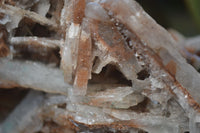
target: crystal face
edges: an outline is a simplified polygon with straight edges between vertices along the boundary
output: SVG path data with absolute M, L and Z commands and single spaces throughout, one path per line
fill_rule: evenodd
M 28 133 L 53 133 L 88 132 L 141 132 L 158 133 L 163 132 L 182 133 L 186 132 L 197 133 L 200 129 L 199 125 L 200 99 L 200 75 L 195 69 L 200 67 L 200 63 L 199 56 L 189 51 L 189 47 L 199 50 L 199 38 L 186 39 L 178 33 L 174 31 L 168 31 L 156 23 L 142 8 L 138 3 L 133 0 L 21 0 L 17 1 L 11 0 L 3 0 L 0 4 L 0 89 L 9 89 L 16 88 L 31 89 L 23 100 L 7 117 L 0 125 L 0 133 L 19 133 L 23 132 Z M 193 67 L 185 61 L 195 59 L 192 63 Z

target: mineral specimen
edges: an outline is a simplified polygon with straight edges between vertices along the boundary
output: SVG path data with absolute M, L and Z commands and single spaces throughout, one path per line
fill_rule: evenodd
M 15 88 L 28 88 L 32 89 L 26 97 L 4 121 L 0 127 L 0 133 L 18 133 L 22 132 L 29 133 L 41 133 L 98 132 L 124 132 L 175 133 L 198 133 L 200 129 L 199 125 L 200 121 L 200 75 L 194 68 L 200 69 L 199 50 L 199 39 L 186 39 L 176 32 L 171 31 L 169 32 L 156 23 L 134 0 L 25 0 L 3 0 L 0 4 L 0 30 L 0 88 L 4 89 Z M 195 68 L 191 67 L 190 62 Z

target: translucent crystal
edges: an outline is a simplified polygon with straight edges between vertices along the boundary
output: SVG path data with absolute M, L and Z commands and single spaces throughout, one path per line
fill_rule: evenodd
M 1 3 L 0 11 L 3 16 L 0 20 L 1 25 L 5 31 L 1 31 L 0 38 L 4 47 L 10 48 L 10 53 L 0 58 L 0 87 L 8 89 L 16 87 L 21 88 L 29 88 L 46 93 L 41 93 L 31 92 L 1 125 L 1 132 L 18 132 L 22 131 L 31 132 L 71 132 L 75 130 L 78 132 L 135 132 L 146 131 L 151 133 L 170 132 L 174 133 L 191 132 L 198 133 L 200 118 L 200 106 L 199 85 L 200 75 L 195 69 L 199 69 L 200 63 L 199 56 L 195 50 L 200 48 L 198 45 L 198 37 L 188 39 L 173 30 L 169 32 L 155 22 L 140 6 L 135 0 L 65 0 L 61 1 L 49 0 L 21 0 L 17 1 L 11 0 L 6 0 Z M 193 66 L 187 63 L 186 59 L 195 59 Z M 53 58 L 52 61 L 46 62 L 49 58 Z M 0 54 L 4 51 L 0 49 Z M 190 45 L 193 50 L 189 49 Z

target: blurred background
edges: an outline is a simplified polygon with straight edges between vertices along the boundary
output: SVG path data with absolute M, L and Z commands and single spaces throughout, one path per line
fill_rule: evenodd
M 135 0 L 140 3 L 144 10 L 154 18 L 159 24 L 168 29 L 170 28 L 174 29 L 178 31 L 187 37 L 194 36 L 200 34 L 200 0 Z

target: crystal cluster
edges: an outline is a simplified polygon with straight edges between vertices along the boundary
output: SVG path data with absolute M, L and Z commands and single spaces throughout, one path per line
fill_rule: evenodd
M 156 133 L 186 133 L 184 132 L 197 133 L 200 131 L 200 81 L 200 75 L 195 68 L 200 69 L 200 58 L 197 51 L 200 50 L 200 41 L 199 37 L 187 39 L 175 31 L 168 31 L 156 23 L 142 8 L 138 3 L 133 0 L 23 0 L 2 0 L 0 4 L 0 89 L 9 89 L 16 88 L 31 89 L 24 99 L 0 125 L 0 133 L 50 133 L 91 132 L 126 132 L 137 133 L 141 132 Z

